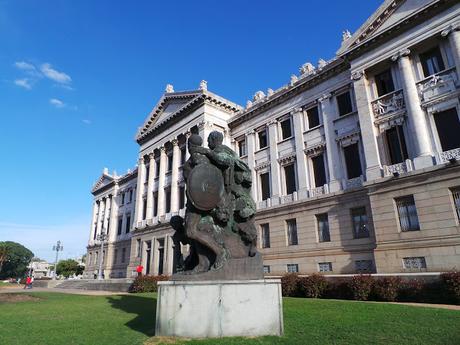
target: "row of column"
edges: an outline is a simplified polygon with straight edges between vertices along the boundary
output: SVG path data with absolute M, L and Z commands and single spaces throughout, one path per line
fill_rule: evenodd
M 93 206 L 92 220 L 91 225 L 90 238 L 89 240 L 90 244 L 94 244 L 95 237 L 103 232 L 110 234 L 110 240 L 114 240 L 114 236 L 116 236 L 115 223 L 116 219 L 116 215 L 118 211 L 118 205 L 116 196 L 118 191 L 118 185 L 116 185 L 113 193 L 105 197 L 98 200 L 94 201 Z

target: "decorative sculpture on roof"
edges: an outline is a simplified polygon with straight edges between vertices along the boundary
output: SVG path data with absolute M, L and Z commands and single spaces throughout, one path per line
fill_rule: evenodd
M 342 41 L 344 41 L 348 40 L 352 36 L 349 30 L 344 30 L 342 33 Z
M 318 69 L 322 69 L 323 68 L 327 65 L 327 61 L 325 61 L 325 60 L 321 58 L 320 60 L 319 58 L 318 65 Z
M 187 202 L 185 218 L 178 216 L 172 217 L 170 224 L 175 230 L 173 237 L 175 248 L 175 260 L 178 273 L 171 277 L 176 280 L 223 279 L 263 279 L 262 260 L 256 249 L 257 232 L 254 221 L 256 207 L 251 195 L 251 172 L 246 164 L 240 159 L 236 153 L 223 143 L 223 136 L 220 132 L 212 131 L 208 138 L 208 149 L 202 146 L 202 138 L 196 134 L 192 134 L 188 141 L 188 149 L 191 156 L 184 165 L 183 172 L 187 190 Z M 180 252 L 181 243 L 190 245 L 189 255 L 183 260 Z
M 207 81 L 205 80 L 201 80 L 200 85 L 199 83 L 199 88 L 200 90 L 207 91 Z
M 314 73 L 315 67 L 309 62 L 307 62 L 300 67 L 299 71 L 301 74 L 302 75 L 307 75 L 312 73 L 313 71 Z
M 263 99 L 264 97 L 265 99 L 265 93 L 262 91 L 258 91 L 254 94 L 253 99 L 253 101 L 259 101 Z
M 174 92 L 174 88 L 172 84 L 167 84 L 165 90 L 166 93 L 172 93 Z

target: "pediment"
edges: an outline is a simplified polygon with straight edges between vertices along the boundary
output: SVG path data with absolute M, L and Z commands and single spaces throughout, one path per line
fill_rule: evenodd
M 91 191 L 93 193 L 98 190 L 106 186 L 112 182 L 114 181 L 113 177 L 104 173 L 103 173 L 99 179 L 95 182 Z
M 413 14 L 419 11 L 431 3 L 435 2 L 435 0 L 386 0 L 366 21 L 352 36 L 342 42 L 341 48 L 337 51 L 337 55 L 340 55 L 364 42 L 371 40 L 383 32 L 406 19 Z

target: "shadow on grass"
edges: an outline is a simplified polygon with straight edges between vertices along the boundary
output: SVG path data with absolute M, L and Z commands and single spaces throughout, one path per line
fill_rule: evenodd
M 123 295 L 115 297 L 107 297 L 108 302 L 110 303 L 112 307 L 131 314 L 136 314 L 137 316 L 125 324 L 131 329 L 144 334 L 150 337 L 154 336 L 155 334 L 156 309 L 157 299 L 153 297 L 149 297 L 136 295 Z

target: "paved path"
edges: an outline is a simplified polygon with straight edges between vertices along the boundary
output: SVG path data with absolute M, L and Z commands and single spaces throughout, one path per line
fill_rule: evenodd
M 34 292 L 52 292 L 72 294 L 91 295 L 97 296 L 116 295 L 125 295 L 129 293 L 123 292 L 101 291 L 95 290 L 71 289 L 49 288 L 40 288 L 38 287 L 30 289 L 26 289 L 14 287 L 7 287 L 5 288 L 0 288 L 0 293 L 11 293 Z

